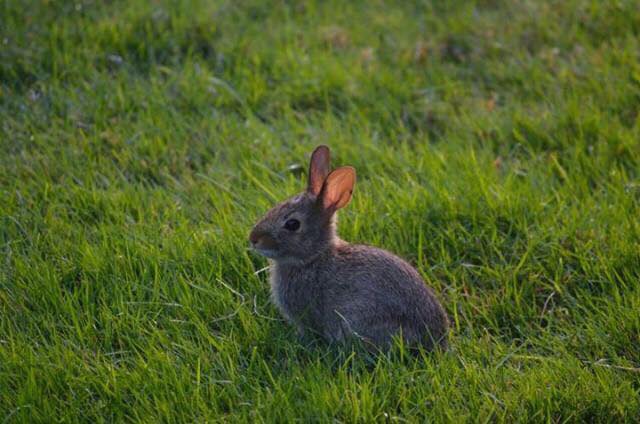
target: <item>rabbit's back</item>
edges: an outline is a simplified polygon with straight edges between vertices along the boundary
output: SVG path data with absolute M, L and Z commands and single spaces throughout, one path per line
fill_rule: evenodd
M 411 343 L 420 342 L 430 347 L 435 342 L 445 346 L 448 321 L 444 311 L 434 294 L 414 268 L 402 259 L 384 250 L 370 246 L 345 244 L 337 248 L 334 257 L 334 272 L 326 277 L 327 306 L 343 314 L 341 318 L 345 324 L 350 318 L 352 330 L 360 332 L 363 337 L 369 338 L 377 344 L 387 343 L 401 328 L 405 340 Z

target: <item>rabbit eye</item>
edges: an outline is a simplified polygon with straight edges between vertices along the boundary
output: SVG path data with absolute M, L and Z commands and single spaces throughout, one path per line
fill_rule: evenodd
M 286 221 L 284 225 L 284 228 L 290 231 L 295 231 L 299 229 L 300 225 L 300 221 L 296 219 L 290 219 Z

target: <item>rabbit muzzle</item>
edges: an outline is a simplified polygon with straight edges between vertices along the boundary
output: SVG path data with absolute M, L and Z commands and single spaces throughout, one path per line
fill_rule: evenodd
M 252 249 L 266 257 L 273 257 L 277 251 L 277 244 L 273 237 L 268 233 L 254 228 L 250 234 L 249 239 Z

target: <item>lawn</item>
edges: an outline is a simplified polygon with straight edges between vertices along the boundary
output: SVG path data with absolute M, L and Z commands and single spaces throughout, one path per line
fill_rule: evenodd
M 3 0 L 0 13 L 0 422 L 261 421 L 609 422 L 638 421 L 640 412 L 640 4 L 636 1 L 353 1 L 91 1 Z M 270 302 L 265 260 L 247 250 L 250 227 L 272 204 L 304 188 L 309 154 L 318 143 L 332 146 L 334 166 L 351 164 L 359 171 L 353 202 L 340 213 L 339 231 L 344 239 L 385 247 L 411 262 L 441 299 L 453 323 L 449 351 L 414 357 L 398 349 L 377 357 L 311 340 L 300 340 Z

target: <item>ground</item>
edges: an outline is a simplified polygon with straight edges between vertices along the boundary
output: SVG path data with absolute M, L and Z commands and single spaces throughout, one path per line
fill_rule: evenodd
M 101 421 L 378 421 L 605 422 L 638 420 L 640 405 L 640 4 L 636 1 L 356 1 L 65 1 L 7 0 L 0 5 L 0 414 L 2 422 Z M 321 143 L 331 145 L 335 164 L 351 164 L 359 171 L 353 202 L 340 214 L 339 231 L 345 239 L 385 247 L 412 262 L 442 301 L 453 323 L 449 351 L 413 357 L 398 347 L 386 356 L 370 357 L 357 350 L 301 340 L 270 303 L 264 260 L 247 250 L 250 226 L 275 202 L 304 188 L 309 152 Z

